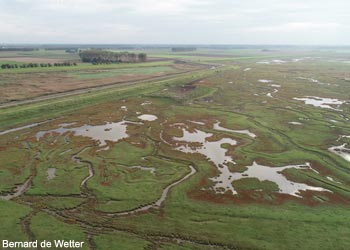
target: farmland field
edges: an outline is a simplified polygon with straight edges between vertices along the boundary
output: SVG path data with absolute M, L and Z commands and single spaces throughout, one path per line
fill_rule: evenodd
M 146 51 L 154 61 L 143 63 L 96 65 L 81 63 L 74 67 L 19 69 L 0 70 L 0 170 L 0 234 L 10 241 L 67 239 L 86 242 L 82 249 L 316 249 L 350 249 L 350 233 L 350 52 L 333 50 L 290 50 L 262 51 L 254 49 L 202 49 L 192 52 L 173 53 L 162 49 Z M 75 56 L 56 51 L 35 51 L 0 55 L 4 62 L 21 60 L 25 57 L 55 60 L 76 60 Z M 84 89 L 88 91 L 71 92 Z
M 0 103 L 23 100 L 57 93 L 62 93 L 82 89 L 87 89 L 93 87 L 113 85 L 129 82 L 169 76 L 205 68 L 207 68 L 205 65 L 197 63 L 190 63 L 185 65 L 167 60 L 169 61 L 152 62 L 135 64 L 105 65 L 77 64 L 77 66 L 61 67 L 24 68 L 10 69 L 1 69 L 0 74 L 1 79 L 0 86 Z M 42 62 L 50 63 L 52 59 L 48 60 L 41 57 Z M 10 61 L 0 61 L 0 64 L 8 63 Z M 30 56 L 27 60 L 34 60 Z M 16 62 L 20 65 L 22 62 Z

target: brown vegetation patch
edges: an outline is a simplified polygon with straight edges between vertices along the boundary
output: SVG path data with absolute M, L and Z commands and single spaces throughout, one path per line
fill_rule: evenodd
M 106 186 L 104 187 L 109 186 L 107 187 L 111 186 L 110 183 L 103 181 L 105 182 L 100 182 L 101 187 L 102 186 Z
M 192 199 L 200 201 L 213 202 L 211 203 L 229 204 L 231 203 L 244 205 L 246 204 L 281 205 L 287 202 L 296 202 L 308 206 L 316 206 L 324 204 L 337 204 L 346 205 L 350 204 L 350 200 L 346 197 L 337 193 L 312 191 L 310 190 L 300 191 L 301 198 L 286 194 L 273 191 L 242 190 L 237 190 L 238 194 L 234 195 L 229 191 L 224 194 L 218 194 L 209 189 L 214 185 L 209 179 L 211 177 L 219 174 L 216 168 L 212 170 L 210 175 L 207 175 L 200 179 L 192 189 L 187 192 L 187 196 Z M 303 181 L 305 184 L 313 186 L 316 185 L 309 181 Z M 318 164 L 315 168 L 324 170 L 324 167 Z M 259 160 L 259 164 L 263 164 L 264 161 L 268 165 L 268 161 Z M 316 164 L 313 161 L 312 165 L 313 169 Z M 325 170 L 327 171 L 322 173 L 328 173 L 329 170 Z M 291 181 L 294 178 L 288 177 Z
M 168 73 L 164 72 L 151 74 L 130 74 L 113 77 L 100 78 L 96 79 L 81 79 L 67 75 L 65 71 L 51 71 L 46 73 L 15 73 L 5 74 L 7 73 L 0 74 L 0 77 L 5 84 L 0 85 L 0 103 L 8 102 L 10 101 L 27 99 L 40 96 L 57 93 L 62 93 L 74 90 L 79 90 L 88 88 L 135 81 L 170 75 L 175 73 Z M 96 71 L 91 71 L 92 73 Z
M 268 193 L 251 190 L 240 191 L 237 195 L 233 195 L 227 191 L 225 194 L 217 194 L 213 191 L 209 190 L 201 190 L 196 187 L 196 189 L 188 190 L 187 195 L 188 197 L 194 200 L 210 202 L 214 203 L 237 204 L 244 205 L 251 204 L 274 205 L 281 205 L 288 202 L 295 202 L 300 203 L 307 206 L 316 206 L 324 204 L 337 204 L 346 205 L 350 204 L 350 200 L 338 194 L 326 192 L 308 191 L 301 191 L 302 197 L 304 198 L 300 198 L 286 194 L 275 192 Z M 200 184 L 207 183 L 201 180 Z

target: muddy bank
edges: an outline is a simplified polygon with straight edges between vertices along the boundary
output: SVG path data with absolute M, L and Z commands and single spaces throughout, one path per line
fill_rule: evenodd
M 15 193 L 11 194 L 7 194 L 7 195 L 0 196 L 0 199 L 6 200 L 10 200 L 23 194 L 31 187 L 31 184 L 33 177 L 31 176 L 22 184 L 17 187 L 16 186 Z

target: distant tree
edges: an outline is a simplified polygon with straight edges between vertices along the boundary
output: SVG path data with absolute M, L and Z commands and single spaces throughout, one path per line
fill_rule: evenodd
M 138 56 L 134 53 L 130 53 L 129 56 L 129 61 L 134 63 L 135 62 L 137 61 Z
M 134 53 L 124 52 L 115 52 L 92 49 L 90 50 L 84 50 L 79 52 L 79 55 L 83 63 L 84 62 L 89 62 L 94 64 L 107 63 L 107 64 L 112 63 L 118 63 L 135 62 L 140 61 L 140 60 L 139 56 Z M 141 59 L 142 61 L 146 61 L 146 54 L 142 53 Z
M 170 50 L 172 50 L 172 52 L 183 52 L 196 51 L 196 48 L 194 47 L 174 47 Z
M 139 53 L 138 56 L 138 61 L 141 62 L 145 62 L 147 59 L 147 55 L 144 53 Z
M 77 53 L 78 49 L 73 48 L 75 49 L 71 48 L 70 49 L 66 49 L 65 52 L 68 53 Z

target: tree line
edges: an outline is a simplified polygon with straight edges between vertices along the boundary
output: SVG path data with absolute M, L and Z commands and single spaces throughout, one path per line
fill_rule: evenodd
M 62 63 L 36 63 L 18 64 L 3 64 L 1 65 L 1 69 L 8 69 L 25 68 L 29 68 L 46 67 L 53 67 L 70 66 L 77 66 L 77 65 L 74 61 L 73 63 L 69 62 L 64 62 Z
M 198 50 L 194 47 L 174 47 L 170 50 L 172 50 L 172 52 L 184 52 L 194 51 Z
M 147 59 L 147 55 L 144 53 L 139 53 L 119 52 L 105 51 L 101 50 L 89 49 L 91 50 L 86 50 L 80 51 L 79 55 L 83 63 L 84 62 L 89 62 L 94 64 L 107 63 L 128 63 L 145 62 Z
M 0 51 L 35 51 L 39 50 L 38 48 L 34 48 L 22 47 L 0 47 Z

